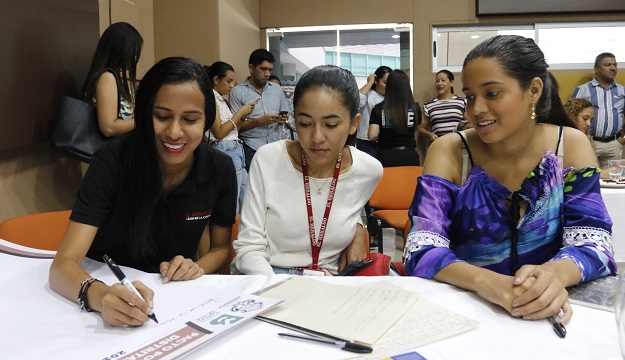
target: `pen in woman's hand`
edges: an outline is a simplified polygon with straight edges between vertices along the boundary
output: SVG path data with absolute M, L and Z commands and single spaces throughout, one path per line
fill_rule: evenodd
M 558 321 L 556 316 L 549 316 L 547 319 L 551 324 L 555 333 L 561 338 L 565 338 L 567 331 L 564 325 Z
M 128 289 L 140 298 L 145 301 L 143 297 L 128 279 L 116 263 L 106 254 L 104 254 L 103 259 L 108 266 L 121 283 Z M 154 313 L 148 315 L 148 317 L 158 324 L 158 321 Z

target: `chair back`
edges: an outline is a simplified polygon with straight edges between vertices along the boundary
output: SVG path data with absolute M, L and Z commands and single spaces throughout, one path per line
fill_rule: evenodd
M 372 208 L 376 210 L 384 209 L 385 210 L 404 210 L 409 209 L 413 199 L 416 187 L 418 177 L 422 175 L 424 169 L 420 166 L 401 166 L 399 167 L 385 167 L 383 170 L 383 175 L 375 190 L 370 198 L 369 203 Z
M 64 236 L 67 227 L 69 223 L 70 210 L 47 212 L 21 216 L 5 220 L 4 222 L 0 223 L 0 238 L 13 243 L 33 248 L 53 251 L 57 250 Z

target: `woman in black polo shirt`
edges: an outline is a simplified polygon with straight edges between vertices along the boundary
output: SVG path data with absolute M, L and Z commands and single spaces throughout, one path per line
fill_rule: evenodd
M 108 286 L 93 278 L 80 266 L 85 256 L 101 261 L 103 254 L 107 254 L 119 264 L 162 275 L 163 281 L 195 279 L 206 273 L 215 272 L 226 263 L 230 248 L 230 234 L 236 211 L 236 177 L 232 160 L 226 155 L 210 148 L 202 140 L 203 133 L 214 123 L 216 115 L 215 102 L 210 82 L 203 68 L 193 60 L 184 58 L 167 58 L 154 65 L 143 78 L 137 90 L 135 114 L 136 128 L 134 132 L 114 140 L 96 152 L 81 185 L 65 236 L 50 269 L 50 286 L 69 299 L 77 299 L 83 310 L 100 312 L 109 325 L 142 325 L 152 313 L 153 292 L 138 281 L 134 283 L 145 302 L 120 284 Z
M 416 151 L 416 145 L 415 134 L 417 126 L 421 119 L 421 110 L 419 104 L 414 99 L 407 74 L 401 70 L 394 70 L 388 75 L 385 99 L 374 107 L 370 119 L 368 135 L 370 140 L 378 142 L 378 148 L 377 157 L 384 167 L 403 166 L 419 166 L 419 157 Z

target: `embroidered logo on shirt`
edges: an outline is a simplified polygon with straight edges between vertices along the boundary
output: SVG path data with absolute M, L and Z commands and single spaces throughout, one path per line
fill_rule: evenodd
M 190 212 L 185 213 L 185 218 L 187 221 L 202 220 L 206 219 L 210 217 L 212 212 L 212 208 L 211 210 L 198 211 Z

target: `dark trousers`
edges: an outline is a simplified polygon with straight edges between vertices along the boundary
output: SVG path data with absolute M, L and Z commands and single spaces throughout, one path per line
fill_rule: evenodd
M 251 166 L 252 159 L 256 152 L 256 150 L 255 150 L 243 143 L 243 148 L 245 156 L 246 169 L 248 172 L 249 174 L 250 168 L 250 164 Z
M 414 148 L 397 149 L 381 147 L 378 151 L 378 159 L 383 167 L 411 166 L 419 166 L 420 164 L 419 156 Z
M 377 157 L 377 153 L 378 147 L 377 142 L 370 141 L 366 140 L 358 139 L 357 140 L 356 148 L 374 157 L 375 158 Z

